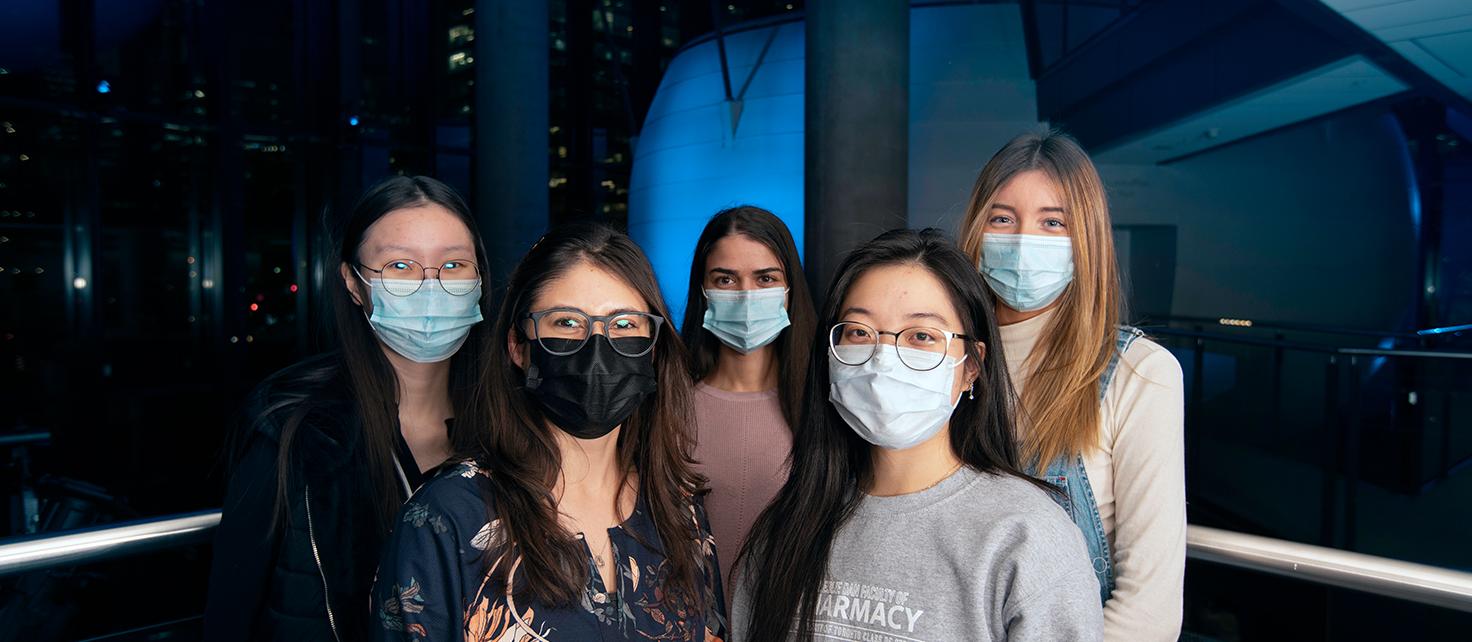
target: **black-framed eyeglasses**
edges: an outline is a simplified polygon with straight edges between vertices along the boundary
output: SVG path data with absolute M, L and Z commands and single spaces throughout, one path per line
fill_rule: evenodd
M 601 316 L 592 316 L 576 308 L 561 307 L 527 313 L 525 318 L 531 320 L 531 336 L 549 353 L 561 356 L 571 355 L 581 349 L 595 333 L 595 324 L 602 323 L 603 333 L 617 353 L 629 357 L 639 357 L 648 354 L 653 348 L 665 319 L 657 315 L 641 312 L 625 312 Z
M 909 327 L 898 332 L 880 331 L 866 324 L 855 322 L 841 322 L 834 325 L 829 332 L 830 351 L 840 363 L 853 366 L 863 365 L 876 355 L 884 341 L 882 337 L 890 336 L 901 363 L 912 370 L 927 371 L 940 366 L 946 358 L 952 339 L 972 340 L 970 336 L 937 328 L 925 326 Z
M 479 270 L 473 261 L 458 259 L 446 261 L 437 267 L 425 267 L 416 261 L 409 259 L 396 259 L 385 263 L 382 269 L 375 269 L 360 263 L 357 267 L 374 273 L 380 277 L 383 289 L 390 294 L 402 297 L 411 295 L 418 291 L 427 278 L 434 278 L 447 293 L 457 296 L 464 296 L 472 293 L 481 283 Z M 433 277 L 428 277 L 431 270 L 435 271 Z

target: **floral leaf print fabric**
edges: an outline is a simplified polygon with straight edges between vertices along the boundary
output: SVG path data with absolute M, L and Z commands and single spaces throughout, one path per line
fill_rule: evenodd
M 437 534 L 443 534 L 448 528 L 448 523 L 442 515 L 432 515 L 426 506 L 411 501 L 407 503 L 404 509 L 403 523 L 411 524 L 416 528 L 423 528 L 427 524 L 431 526 Z
M 471 541 L 471 546 L 477 550 L 486 551 L 499 548 L 504 545 L 504 539 L 502 531 L 500 529 L 500 519 L 490 521 L 483 525 Z
M 384 601 L 379 611 L 379 616 L 385 628 L 393 631 L 409 633 L 422 638 L 426 635 L 423 626 L 418 624 L 405 625 L 403 614 L 417 614 L 423 611 L 424 600 L 420 594 L 420 585 L 412 577 L 405 588 L 395 584 L 390 589 L 391 596 Z
M 371 639 L 407 642 L 561 642 L 594 639 L 654 640 L 685 642 L 720 642 L 728 635 L 715 544 L 701 508 L 692 504 L 689 514 L 699 533 L 707 597 L 703 600 L 667 590 L 669 561 L 649 543 L 660 541 L 646 506 L 640 501 L 627 522 L 608 530 L 615 559 L 620 560 L 612 586 L 605 587 L 592 570 L 592 558 L 589 552 L 589 581 L 580 598 L 572 604 L 551 605 L 493 590 L 488 580 L 493 568 L 487 563 L 507 542 L 500 516 L 488 515 L 486 497 L 493 493 L 488 471 L 470 462 L 445 467 L 406 503 L 386 548 L 372 596 L 380 626 L 373 631 Z M 516 570 L 518 559 L 502 560 Z
M 468 611 L 465 626 L 465 641 L 470 642 L 530 642 L 536 640 L 549 640 L 553 631 L 547 627 L 536 630 L 532 629 L 528 623 L 535 621 L 536 617 L 534 610 L 529 608 L 519 615 L 514 612 L 511 606 L 505 604 L 491 605 L 489 598 L 483 600 Z

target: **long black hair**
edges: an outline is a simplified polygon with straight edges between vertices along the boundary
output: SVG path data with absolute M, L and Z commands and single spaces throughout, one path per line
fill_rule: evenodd
M 829 370 L 826 365 L 809 369 L 804 418 L 795 435 L 790 473 L 778 495 L 758 517 L 737 562 L 745 571 L 744 584 L 752 598 L 747 638 L 755 640 L 785 639 L 796 620 L 799 640 L 811 640 L 819 588 L 826 573 L 834 536 L 855 510 L 872 475 L 872 446 L 850 428 L 829 402 Z M 979 340 L 987 347 L 981 356 L 973 342 L 966 342 L 966 358 L 980 364 L 974 400 L 963 399 L 950 417 L 950 448 L 963 463 L 982 473 L 1014 476 L 1034 481 L 1019 471 L 1014 438 L 1014 394 L 1007 373 L 989 291 L 975 267 L 944 233 L 929 229 L 920 231 L 898 230 L 885 233 L 851 252 L 837 270 L 820 318 L 825 329 L 835 324 L 850 287 L 868 270 L 887 265 L 919 265 L 941 281 L 962 322 L 961 332 Z M 827 341 L 817 341 L 813 347 L 812 364 L 826 364 Z
M 621 279 L 642 296 L 648 312 L 669 319 L 652 267 L 641 249 L 626 235 L 604 225 L 583 223 L 558 227 L 540 239 L 513 271 L 485 353 L 480 389 L 471 412 L 474 428 L 460 432 L 456 446 L 459 456 L 477 459 L 487 468 L 494 495 L 485 498 L 489 512 L 501 520 L 507 536 L 487 550 L 486 563 L 491 570 L 487 591 L 526 592 L 551 604 L 574 603 L 591 574 L 582 545 L 561 523 L 554 491 L 562 466 L 560 448 L 539 403 L 525 389 L 525 371 L 513 361 L 509 340 L 524 344 L 531 340 L 524 323 L 538 294 L 577 265 L 589 264 Z M 664 327 L 656 339 L 653 355 L 658 387 L 623 423 L 617 442 L 618 464 L 624 475 L 638 474 L 639 492 L 661 541 L 651 544 L 664 551 L 670 569 L 666 599 L 703 609 L 712 598 L 703 583 L 702 545 L 695 517 L 694 496 L 704 491 L 705 479 L 693 470 L 691 381 L 685 367 L 685 351 L 678 333 Z
M 486 266 L 486 253 L 474 219 L 463 199 L 449 185 L 425 176 L 393 176 L 367 189 L 346 216 L 333 217 L 330 211 L 323 221 L 330 240 L 330 253 L 322 257 L 324 303 L 327 310 L 322 335 L 332 341 L 334 352 L 275 374 L 261 386 L 271 392 L 261 415 L 247 420 L 260 421 L 272 418 L 281 422 L 277 460 L 276 522 L 289 518 L 288 484 L 292 473 L 293 444 L 304 418 L 316 409 L 323 387 L 336 386 L 351 400 L 361 432 L 360 438 L 380 530 L 386 533 L 404 497 L 394 466 L 398 430 L 398 379 L 363 311 L 340 276 L 339 265 L 358 265 L 358 251 L 367 230 L 382 217 L 397 210 L 433 204 L 443 207 L 468 227 L 475 244 L 477 266 Z M 477 360 L 488 333 L 485 323 L 474 325 L 465 343 L 451 359 L 450 396 L 457 417 L 461 417 L 476 386 Z M 368 287 L 359 280 L 350 281 L 363 301 L 369 301 Z M 489 297 L 484 287 L 480 304 L 485 311 Z
M 709 255 L 718 241 L 732 235 L 742 235 L 766 246 L 780 261 L 788 289 L 787 310 L 790 324 L 773 343 L 779 367 L 779 397 L 783 414 L 790 428 L 795 427 L 800 413 L 812 342 L 816 327 L 816 315 L 795 243 L 787 226 L 771 212 L 755 206 L 741 205 L 720 211 L 708 222 L 697 242 L 691 268 L 687 302 L 681 333 L 689 348 L 689 363 L 692 377 L 698 381 L 709 375 L 715 367 L 720 350 L 720 341 L 703 327 L 707 301 L 703 289 Z

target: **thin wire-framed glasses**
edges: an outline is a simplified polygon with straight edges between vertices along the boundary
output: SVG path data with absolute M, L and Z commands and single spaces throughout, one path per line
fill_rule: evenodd
M 640 357 L 649 353 L 653 348 L 665 319 L 659 316 L 642 312 L 625 312 L 601 316 L 592 316 L 576 308 L 560 307 L 528 313 L 525 318 L 532 320 L 531 336 L 549 353 L 561 356 L 571 355 L 581 349 L 595 333 L 595 324 L 601 323 L 610 344 L 618 354 L 629 357 Z
M 876 355 L 883 344 L 893 345 L 902 364 L 915 371 L 928 371 L 940 366 L 946 358 L 952 339 L 972 340 L 969 336 L 937 328 L 925 326 L 910 327 L 897 332 L 881 331 L 860 322 L 840 322 L 831 327 L 829 335 L 830 352 L 841 363 L 852 366 L 863 365 Z M 892 337 L 892 341 L 884 341 L 883 336 Z
M 472 293 L 481 282 L 477 266 L 469 260 L 455 259 L 443 262 L 439 267 L 425 267 L 416 261 L 409 259 L 396 259 L 388 262 L 380 269 L 375 269 L 359 263 L 357 267 L 374 273 L 380 277 L 383 289 L 390 294 L 402 297 L 411 295 L 418 291 L 429 277 L 428 272 L 434 270 L 434 278 L 447 293 L 457 296 L 464 296 Z

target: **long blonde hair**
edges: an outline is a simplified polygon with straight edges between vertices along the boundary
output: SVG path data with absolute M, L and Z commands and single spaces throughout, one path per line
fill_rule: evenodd
M 1113 354 L 1122 298 L 1104 186 L 1092 161 L 1073 138 L 1053 128 L 1044 128 L 1015 137 L 991 158 L 976 180 L 959 236 L 964 252 L 979 265 L 985 222 L 997 193 L 1016 175 L 1038 169 L 1047 174 L 1060 192 L 1068 218 L 1067 225 L 1073 246 L 1075 277 L 1062 294 L 1056 311 L 1035 348 L 1021 365 L 1027 376 L 1020 402 L 1020 461 L 1043 467 L 1060 456 L 1086 453 L 1098 446 L 1100 411 L 1100 380 Z

